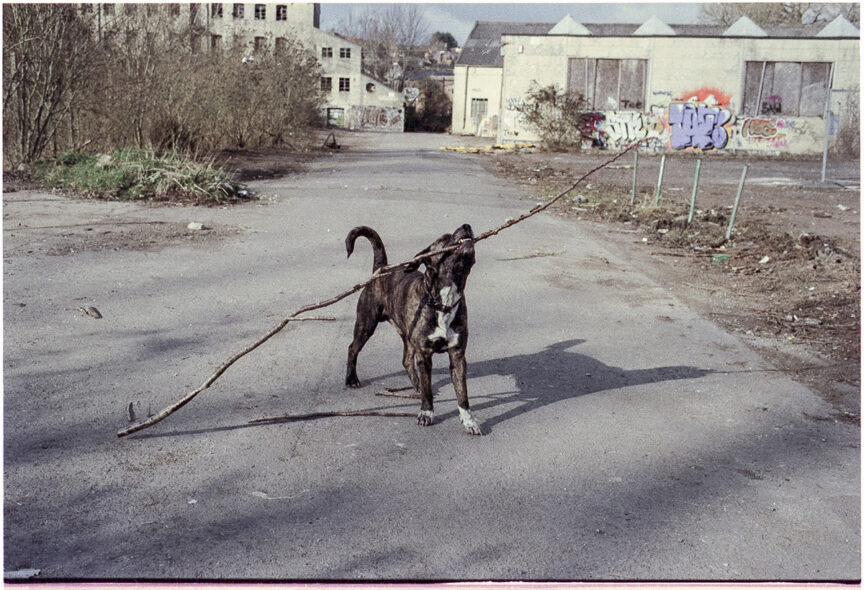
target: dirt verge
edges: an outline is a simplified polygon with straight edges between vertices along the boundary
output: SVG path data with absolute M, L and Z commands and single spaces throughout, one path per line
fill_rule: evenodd
M 659 200 L 655 206 L 660 157 L 640 157 L 637 162 L 621 160 L 598 172 L 551 208 L 554 213 L 575 222 L 586 222 L 610 240 L 629 248 L 628 253 L 640 259 L 639 266 L 701 313 L 754 346 L 779 369 L 811 387 L 837 408 L 837 420 L 860 422 L 860 288 L 859 193 L 854 182 L 818 185 L 805 177 L 818 178 L 819 162 L 809 160 L 783 161 L 768 159 L 704 158 L 693 220 L 687 223 L 695 174 L 694 157 L 667 158 Z M 522 186 L 528 198 L 543 202 L 571 185 L 575 179 L 614 154 L 568 154 L 536 152 L 470 156 L 482 158 L 493 172 Z M 737 187 L 745 161 L 750 167 L 730 240 L 725 239 Z M 637 168 L 635 199 L 632 192 L 634 163 Z

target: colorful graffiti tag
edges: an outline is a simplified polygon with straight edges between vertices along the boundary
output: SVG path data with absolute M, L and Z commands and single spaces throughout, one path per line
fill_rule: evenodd
M 769 139 L 778 137 L 778 121 L 775 119 L 753 119 L 746 119 L 742 125 L 741 130 L 741 135 L 746 138 Z
M 690 147 L 706 150 L 725 147 L 728 141 L 729 135 L 728 131 L 724 126 L 732 120 L 732 113 L 727 109 L 689 103 L 673 103 L 669 105 L 668 116 L 668 122 L 671 130 L 670 139 L 671 149 L 678 150 Z
M 719 106 L 717 105 L 729 106 L 732 96 L 714 87 L 708 87 L 682 93 L 680 98 L 676 100 L 679 102 L 688 102 L 702 104 L 709 106 Z

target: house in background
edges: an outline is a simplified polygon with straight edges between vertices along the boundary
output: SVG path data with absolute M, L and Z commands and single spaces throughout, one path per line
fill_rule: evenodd
M 454 66 L 453 103 L 451 133 L 489 137 L 496 137 L 501 103 L 501 88 L 503 71 L 502 38 L 505 33 L 520 34 L 546 34 L 553 25 L 546 23 L 521 23 L 477 22 L 468 37 Z
M 401 93 L 362 73 L 362 54 L 360 46 L 341 37 L 320 30 L 320 4 L 286 4 L 214 3 L 210 5 L 208 27 L 212 37 L 231 38 L 233 43 L 240 43 L 253 50 L 278 47 L 280 39 L 290 35 L 298 39 L 315 54 L 322 68 L 321 88 L 328 98 L 328 103 L 323 109 L 329 125 L 353 130 L 404 131 L 404 113 Z
M 342 38 L 320 30 L 320 4 L 313 3 L 260 4 L 256 3 L 158 4 L 103 4 L 82 6 L 82 13 L 91 14 L 100 32 L 118 18 L 144 18 L 160 13 L 167 16 L 179 26 L 189 24 L 196 33 L 192 41 L 192 51 L 209 51 L 242 47 L 252 58 L 257 51 L 272 51 L 292 39 L 298 40 L 315 55 L 322 68 L 321 87 L 327 97 L 327 104 L 321 106 L 329 124 L 345 128 L 403 132 L 404 126 L 403 95 L 362 73 L 361 47 Z
M 454 102 L 453 133 L 471 133 L 507 142 L 538 140 L 536 131 L 526 124 L 518 110 L 532 87 L 553 85 L 579 94 L 586 104 L 585 121 L 579 121 L 586 144 L 617 147 L 641 140 L 644 148 L 659 151 L 691 149 L 798 154 L 821 154 L 827 133 L 830 144 L 858 140 L 859 71 L 859 30 L 841 16 L 827 25 L 761 28 L 745 17 L 727 28 L 702 25 L 668 25 L 653 17 L 641 25 L 580 24 L 568 15 L 557 24 L 477 23 L 457 63 Z

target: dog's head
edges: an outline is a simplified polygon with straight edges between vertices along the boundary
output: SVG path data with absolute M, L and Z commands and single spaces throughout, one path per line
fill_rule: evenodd
M 451 234 L 444 234 L 414 257 L 432 253 L 456 246 L 455 250 L 443 252 L 440 254 L 431 256 L 423 261 L 406 267 L 407 272 L 416 271 L 421 263 L 425 265 L 424 281 L 427 288 L 435 293 L 439 293 L 442 288 L 455 286 L 459 292 L 463 291 L 471 268 L 475 262 L 474 241 L 474 235 L 470 225 L 464 224 L 458 228 Z

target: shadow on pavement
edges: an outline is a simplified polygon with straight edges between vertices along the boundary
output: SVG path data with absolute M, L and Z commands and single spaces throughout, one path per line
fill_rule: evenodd
M 714 371 L 687 366 L 671 366 L 630 370 L 607 365 L 589 356 L 569 351 L 572 347 L 582 344 L 585 340 L 573 339 L 552 344 L 539 352 L 471 363 L 468 368 L 469 398 L 472 402 L 472 410 L 479 412 L 484 434 L 488 434 L 493 427 L 507 420 L 557 402 L 589 394 L 631 386 L 675 380 L 700 378 Z M 141 438 L 174 436 L 231 430 L 284 422 L 298 422 L 337 417 L 360 417 L 334 411 L 295 415 L 288 414 L 267 422 L 181 431 L 135 435 Z M 471 397 L 471 380 L 488 376 L 508 376 L 515 382 L 516 390 Z M 449 371 L 444 368 L 435 370 L 433 374 L 442 376 L 432 384 L 435 395 L 450 383 Z M 483 411 L 515 403 L 519 405 L 496 416 L 486 418 Z M 405 405 L 395 406 L 377 405 L 357 412 L 380 412 L 390 410 L 405 409 Z M 365 384 L 404 376 L 403 371 L 365 380 Z M 436 423 L 459 416 L 455 409 L 436 416 Z M 419 407 L 419 401 L 411 401 L 410 408 Z

